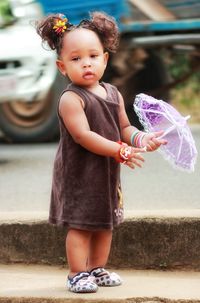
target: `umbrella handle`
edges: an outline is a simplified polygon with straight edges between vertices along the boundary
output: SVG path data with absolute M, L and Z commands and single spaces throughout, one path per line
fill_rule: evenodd
M 163 133 L 164 134 L 157 138 L 160 139 L 161 139 L 169 133 L 177 127 L 174 125 L 170 127 Z
M 166 131 L 163 133 L 164 134 L 157 139 L 161 139 L 173 130 L 178 126 L 175 124 L 173 125 L 166 130 Z M 184 118 L 185 122 L 186 121 L 192 116 L 189 115 L 185 117 Z
M 186 121 L 191 118 L 191 115 L 189 115 L 183 118 L 186 120 Z

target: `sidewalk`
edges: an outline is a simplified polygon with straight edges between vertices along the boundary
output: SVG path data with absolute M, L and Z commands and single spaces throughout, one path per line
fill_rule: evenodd
M 98 292 L 94 294 L 75 294 L 67 291 L 65 285 L 67 270 L 63 268 L 48 266 L 26 265 L 0 265 L 0 302 L 4 302 L 8 303 L 12 302 L 29 303 L 35 302 L 39 303 L 68 302 L 76 303 L 85 302 L 105 303 L 118 302 L 122 303 L 125 302 L 131 303 L 136 302 L 165 302 L 169 299 L 176 302 L 182 300 L 196 302 L 200 299 L 200 289 L 199 285 L 200 277 L 200 272 L 183 272 L 179 271 L 169 272 L 154 271 L 116 270 L 117 273 L 121 275 L 123 282 L 122 286 L 111 288 L 107 287 L 99 288 Z

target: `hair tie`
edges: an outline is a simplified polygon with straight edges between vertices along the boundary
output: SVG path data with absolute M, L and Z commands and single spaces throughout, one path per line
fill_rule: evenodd
M 69 25 L 71 24 L 68 23 L 68 19 L 63 15 L 61 15 L 60 19 L 56 19 L 56 23 L 55 24 L 53 27 L 53 28 L 56 33 L 57 34 L 59 35 L 66 31 L 66 30 L 68 26 Z

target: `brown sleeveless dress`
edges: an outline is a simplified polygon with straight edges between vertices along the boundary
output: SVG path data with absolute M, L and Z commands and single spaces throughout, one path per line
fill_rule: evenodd
M 119 224 L 123 219 L 123 208 L 122 197 L 120 189 L 120 165 L 111 157 L 100 156 L 87 150 L 75 142 L 67 130 L 61 117 L 58 112 L 60 127 L 60 140 L 54 164 L 52 187 L 49 222 L 53 224 L 64 225 L 69 228 L 73 228 L 85 230 L 98 230 L 113 229 L 114 226 Z M 107 98 L 104 99 L 80 87 L 70 84 L 65 91 L 73 91 L 81 97 L 85 104 L 84 110 L 91 130 L 108 139 L 114 141 L 120 140 L 119 107 L 119 101 L 117 89 L 113 86 L 107 83 L 102 82 L 101 85 L 107 90 Z

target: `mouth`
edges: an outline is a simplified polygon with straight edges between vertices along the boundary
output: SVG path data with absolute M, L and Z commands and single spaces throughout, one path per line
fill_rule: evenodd
M 84 79 L 92 79 L 94 77 L 94 73 L 90 72 L 92 71 L 88 71 L 84 73 L 83 76 Z

